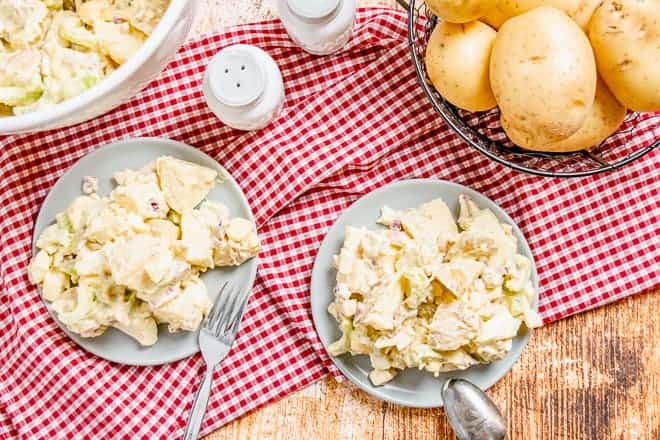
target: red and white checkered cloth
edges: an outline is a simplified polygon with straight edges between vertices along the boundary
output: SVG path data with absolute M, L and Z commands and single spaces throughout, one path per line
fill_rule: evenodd
M 309 282 L 314 256 L 327 229 L 345 208 L 359 197 L 389 182 L 412 177 L 434 177 L 462 183 L 490 196 L 512 216 L 525 233 L 537 261 L 541 288 L 540 310 L 545 323 L 658 286 L 660 194 L 658 178 L 660 155 L 657 150 L 618 171 L 587 178 L 568 180 L 535 177 L 510 170 L 491 161 L 464 144 L 441 122 L 418 86 L 408 53 L 405 14 L 393 10 L 360 10 L 354 38 L 343 52 L 333 57 L 313 57 L 296 48 L 277 21 L 241 26 L 188 43 L 156 81 L 126 104 L 104 116 L 69 129 L 0 138 L 0 246 L 0 438 L 175 438 L 181 436 L 204 366 L 200 356 L 156 368 L 120 366 L 89 355 L 70 341 L 51 319 L 27 276 L 33 222 L 42 201 L 59 176 L 84 154 L 108 142 L 135 136 L 163 136 L 186 142 L 213 156 L 231 172 L 246 194 L 255 213 L 264 248 L 251 302 L 233 351 L 217 370 L 203 431 L 207 433 L 245 413 L 315 381 L 328 372 L 327 359 L 313 329 L 309 305 Z M 286 104 L 282 113 L 267 129 L 254 133 L 242 133 L 223 126 L 205 106 L 200 85 L 206 63 L 219 49 L 234 43 L 256 44 L 273 56 L 281 67 L 286 87 Z M 652 127 L 636 141 L 644 145 L 660 137 L 660 127 Z

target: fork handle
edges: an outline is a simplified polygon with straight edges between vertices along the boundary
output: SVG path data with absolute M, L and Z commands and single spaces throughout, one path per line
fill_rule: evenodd
M 197 440 L 205 413 L 209 398 L 212 380 L 213 370 L 212 368 L 207 368 L 205 374 L 194 401 L 189 417 L 184 436 L 184 440 Z

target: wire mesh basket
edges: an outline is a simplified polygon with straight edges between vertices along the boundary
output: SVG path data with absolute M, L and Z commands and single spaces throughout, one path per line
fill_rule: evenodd
M 439 19 L 426 6 L 423 0 L 410 0 L 407 5 L 402 1 L 398 3 L 408 7 L 408 31 L 411 56 L 420 84 L 435 110 L 457 134 L 471 146 L 493 160 L 517 170 L 537 175 L 556 177 L 579 177 L 612 170 L 629 163 L 649 152 L 660 145 L 660 113 L 629 113 L 619 130 L 599 145 L 589 150 L 567 153 L 549 153 L 524 150 L 514 145 L 507 137 L 500 124 L 499 112 L 498 108 L 485 112 L 475 113 L 459 109 L 444 99 L 434 88 L 427 76 L 424 59 L 427 42 Z

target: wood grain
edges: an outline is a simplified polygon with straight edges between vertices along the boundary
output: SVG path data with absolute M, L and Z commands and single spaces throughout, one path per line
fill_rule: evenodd
M 660 320 L 655 317 L 660 304 L 660 292 L 653 292 L 625 299 L 617 303 L 565 319 L 535 331 L 528 347 L 510 373 L 488 392 L 507 418 L 509 439 L 593 440 L 608 439 L 659 440 L 660 435 Z M 386 440 L 439 439 L 454 438 L 441 410 L 421 410 L 401 408 L 378 401 L 350 384 L 328 378 L 301 391 L 242 418 L 208 436 L 207 440 L 280 439 L 293 440 L 327 439 Z
M 660 292 L 653 292 L 626 299 L 618 303 L 563 320 L 536 331 L 522 357 L 510 373 L 490 390 L 490 394 L 507 418 L 510 439 L 582 439 L 589 440 L 612 439 L 660 439 L 660 320 L 656 316 L 660 306 Z M 420 410 L 401 408 L 378 401 L 348 383 L 327 379 L 244 417 L 207 436 L 207 440 L 281 439 L 292 440 L 332 439 L 337 440 L 432 440 L 454 438 L 441 410 Z M 275 15 L 274 0 L 199 0 L 201 10 L 191 36 L 220 29 L 224 26 L 270 18 Z M 360 1 L 361 5 L 396 5 L 394 0 Z

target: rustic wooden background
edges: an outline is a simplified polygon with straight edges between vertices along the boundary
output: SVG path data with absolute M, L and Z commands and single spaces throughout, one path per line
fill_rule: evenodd
M 590 439 L 660 439 L 660 321 L 656 311 L 660 309 L 660 294 L 654 292 L 632 297 L 612 305 L 566 319 L 535 331 L 528 348 L 510 373 L 490 390 L 490 394 L 507 418 L 511 439 Z M 296 440 L 337 439 L 375 440 L 396 439 L 405 440 L 454 438 L 441 410 L 420 410 L 400 408 L 378 401 L 351 385 L 328 378 L 277 402 L 243 417 L 208 436 L 207 440 L 281 439 Z M 225 26 L 275 17 L 275 0 L 199 0 L 200 10 L 193 35 L 219 29 Z M 360 0 L 360 5 L 385 5 L 395 7 L 395 0 Z
M 660 291 L 629 298 L 615 304 L 568 318 L 535 331 L 525 352 L 509 374 L 488 392 L 506 417 L 510 439 L 594 440 L 617 439 L 660 439 L 660 320 L 656 317 L 660 304 Z M 280 439 L 295 440 L 336 439 L 374 440 L 434 440 L 454 438 L 441 410 L 407 409 L 378 401 L 350 384 L 337 382 L 328 378 L 288 397 L 237 420 L 208 436 L 207 440 Z

